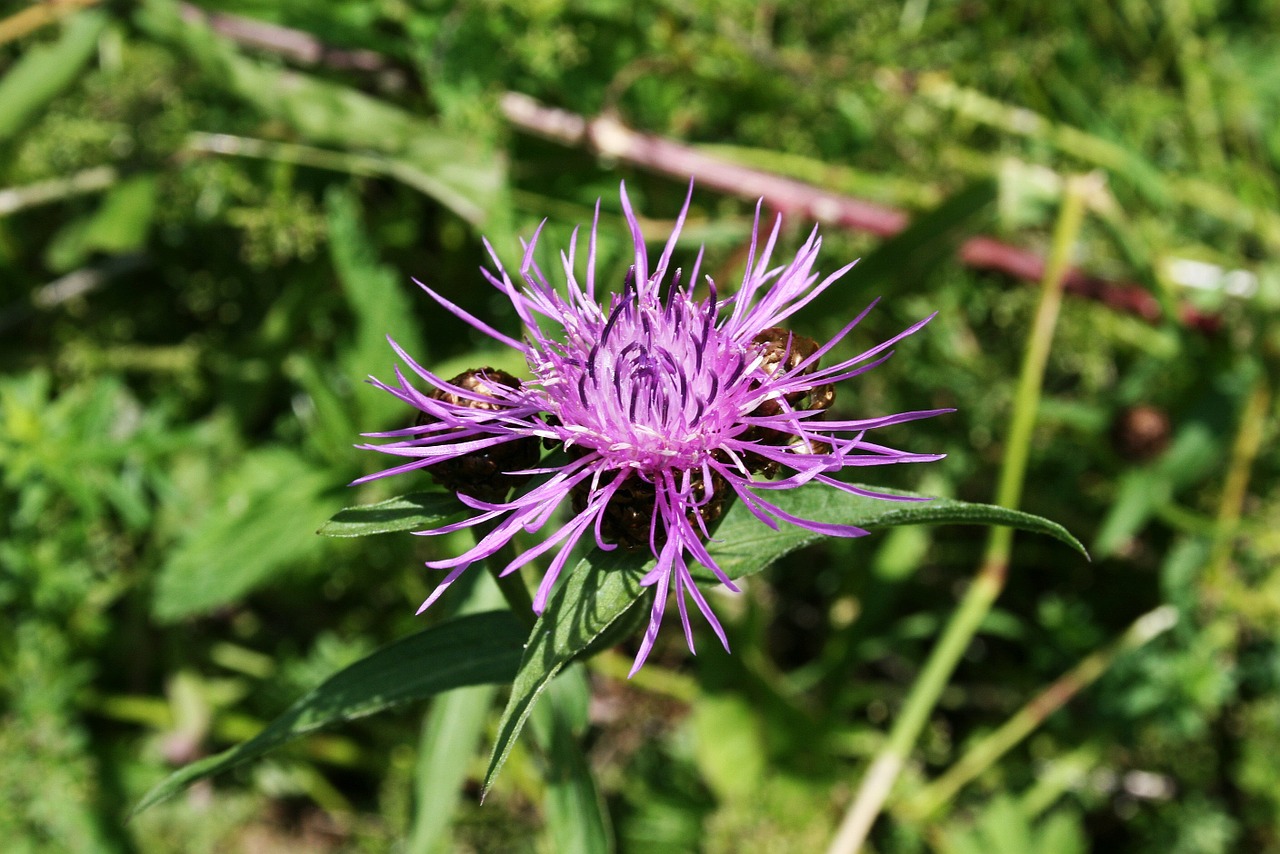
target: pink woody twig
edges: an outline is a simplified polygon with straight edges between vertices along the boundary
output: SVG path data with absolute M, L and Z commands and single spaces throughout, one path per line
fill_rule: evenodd
M 761 198 L 775 211 L 883 237 L 891 237 L 906 228 L 911 218 L 905 211 L 827 191 L 806 183 L 724 161 L 697 148 L 662 137 L 637 132 L 608 115 L 589 118 L 544 105 L 521 93 L 505 93 L 501 110 L 516 128 L 567 145 L 585 147 L 601 155 L 683 179 L 696 174 L 700 185 L 749 200 Z M 380 73 L 393 68 L 393 63 L 374 51 L 332 49 L 310 33 L 229 14 L 207 12 L 189 3 L 180 3 L 180 10 L 188 20 L 202 22 L 233 41 L 304 64 Z M 1164 314 L 1160 303 L 1148 290 L 1136 284 L 1110 282 L 1073 267 L 1066 274 L 1064 286 L 1069 293 L 1098 301 L 1114 309 L 1155 322 Z M 958 252 L 960 260 L 969 267 L 1000 272 L 1022 280 L 1039 281 L 1044 274 L 1044 258 L 984 235 L 967 239 Z M 1184 305 L 1179 310 L 1181 322 L 1202 332 L 1216 332 L 1221 320 Z
M 508 92 L 500 102 L 506 118 L 517 128 L 568 145 L 587 147 L 601 156 L 618 159 L 653 171 L 681 178 L 696 174 L 699 185 L 751 200 L 762 198 L 773 210 L 888 238 L 904 230 L 911 220 L 905 211 L 826 191 L 806 183 L 730 163 L 688 145 L 630 129 L 612 117 L 602 116 L 590 119 L 541 104 L 526 95 Z M 1157 322 L 1164 313 L 1158 299 L 1139 285 L 1106 281 L 1073 267 L 1065 274 L 1065 290 L 1151 322 Z M 1043 277 L 1045 261 L 1040 255 L 979 235 L 964 242 L 959 251 L 960 260 L 972 268 L 997 271 L 1023 280 L 1038 281 Z M 1210 333 L 1219 327 L 1219 319 L 1184 305 L 1179 318 L 1190 327 Z
M 507 120 L 522 130 L 569 145 L 584 145 L 603 157 L 618 159 L 658 172 L 684 178 L 696 175 L 698 185 L 752 200 L 764 198 L 767 205 L 779 212 L 886 237 L 898 233 L 908 225 L 909 218 L 904 212 L 846 196 L 823 191 L 805 183 L 727 162 L 690 146 L 657 136 L 639 133 L 608 116 L 587 119 L 572 113 L 543 105 L 528 96 L 508 92 L 502 97 L 501 105 Z

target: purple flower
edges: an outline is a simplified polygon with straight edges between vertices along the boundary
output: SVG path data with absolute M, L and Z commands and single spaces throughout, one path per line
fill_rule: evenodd
M 865 440 L 870 429 L 928 417 L 948 410 L 917 411 L 857 420 L 824 420 L 836 384 L 872 369 L 891 356 L 890 346 L 923 326 L 932 316 L 854 357 L 821 368 L 818 362 L 868 314 L 865 309 L 822 347 L 779 326 L 848 272 L 852 263 L 823 278 L 814 269 L 821 243 L 816 228 L 790 261 L 771 268 L 781 218 L 760 247 L 759 209 L 744 278 L 738 292 L 722 299 L 708 276 L 706 293 L 696 292 L 700 253 L 687 280 L 669 263 L 689 206 L 688 198 L 654 266 L 623 186 L 621 199 L 634 244 L 634 263 L 619 292 L 603 293 L 595 274 L 598 203 L 582 280 L 577 273 L 577 231 L 561 261 L 568 288 L 556 290 L 533 259 L 541 226 L 524 248 L 517 287 L 486 242 L 498 272 L 482 271 L 489 282 L 509 298 L 528 331 L 524 342 L 503 334 L 420 283 L 435 300 L 477 329 L 525 355 L 532 377 L 524 383 L 493 369 L 479 369 L 450 380 L 435 376 L 392 341 L 394 351 L 432 390 L 415 389 L 397 366 L 395 386 L 371 381 L 422 412 L 416 427 L 371 436 L 397 439 L 389 444 L 360 446 L 407 459 L 358 482 L 434 466 L 474 516 L 422 534 L 441 534 L 484 523 L 486 533 L 463 555 L 426 564 L 449 572 L 419 610 L 429 607 L 470 564 L 495 554 L 519 531 L 549 530 L 542 540 L 506 565 L 504 575 L 554 550 L 533 602 L 540 614 L 575 545 L 589 536 L 600 549 L 645 548 L 657 561 L 641 582 L 657 588 L 649 622 L 632 673 L 641 666 L 654 644 L 669 596 L 674 593 L 689 649 L 694 645 L 686 601 L 692 600 L 727 649 L 724 632 L 690 573 L 691 560 L 704 565 L 729 589 L 738 590 L 704 547 L 715 522 L 734 497 L 764 524 L 776 529 L 779 520 L 822 534 L 851 537 L 865 534 L 864 529 L 797 518 L 763 496 L 814 481 L 845 492 L 891 499 L 839 481 L 831 475 L 847 467 L 936 460 L 940 455 L 907 453 Z M 534 487 L 505 501 L 508 483 L 491 479 L 470 489 L 454 472 L 467 467 L 511 477 L 512 485 L 540 475 Z M 567 454 L 538 468 L 536 442 L 565 447 Z M 556 517 L 557 509 L 568 503 L 568 519 Z

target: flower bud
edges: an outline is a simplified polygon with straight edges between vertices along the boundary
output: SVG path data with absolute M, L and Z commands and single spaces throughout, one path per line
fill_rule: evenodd
M 650 542 L 651 525 L 655 512 L 656 491 L 653 484 L 632 473 L 611 497 L 603 512 L 601 534 L 605 542 L 614 543 L 627 550 L 648 549 Z M 694 502 L 689 508 L 686 515 L 695 533 L 704 540 L 703 529 L 710 531 L 723 516 L 734 497 L 728 483 L 719 473 L 712 471 L 712 494 L 708 500 L 701 472 L 695 472 L 692 476 Z M 575 514 L 586 508 L 591 493 L 587 482 L 576 485 L 572 492 L 572 502 Z M 655 547 L 659 550 L 666 540 L 665 530 L 659 525 L 656 535 Z
M 818 350 L 819 346 L 815 340 L 779 327 L 768 327 L 755 336 L 752 342 L 761 348 L 763 359 L 760 370 L 770 377 L 793 373 Z M 778 415 L 788 411 L 825 410 L 830 408 L 835 398 L 834 386 L 828 383 L 810 389 L 793 391 L 779 398 L 772 398 L 764 401 L 750 414 L 756 417 Z M 757 440 L 762 444 L 803 449 L 801 441 L 793 435 L 782 431 L 756 427 L 749 431 L 745 438 Z M 771 478 L 780 468 L 779 463 L 757 454 L 747 454 L 745 460 L 750 470 Z M 801 375 L 811 374 L 819 368 L 815 360 L 800 371 Z M 828 453 L 832 448 L 827 442 L 820 447 L 816 443 L 812 449 L 813 453 Z
M 529 476 L 512 476 L 503 473 L 530 468 L 540 459 L 539 441 L 531 436 L 443 460 L 426 470 L 436 481 L 451 491 L 489 502 L 503 501 L 513 487 L 518 488 L 529 480 Z M 482 397 L 493 397 L 496 383 L 511 389 L 521 388 L 520 380 L 505 372 L 489 366 L 466 371 L 450 380 L 450 384 Z M 437 388 L 428 393 L 431 398 L 459 407 L 485 411 L 497 411 L 502 408 L 499 404 L 476 400 Z M 434 417 L 422 411 L 415 422 L 418 426 L 435 421 Z

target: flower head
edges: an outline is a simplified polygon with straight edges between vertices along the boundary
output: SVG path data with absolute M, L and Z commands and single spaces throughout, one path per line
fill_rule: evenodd
M 439 303 L 480 331 L 524 354 L 532 377 L 525 382 L 486 368 L 447 380 L 433 374 L 391 341 L 402 361 L 432 389 L 420 392 L 397 367 L 395 385 L 371 382 L 421 411 L 414 428 L 373 435 L 397 440 L 367 447 L 408 460 L 358 482 L 424 468 L 456 493 L 476 514 L 461 522 L 421 533 L 438 534 L 484 523 L 486 533 L 463 555 L 426 564 L 449 572 L 419 610 L 429 607 L 470 564 L 495 554 L 519 531 L 551 530 L 542 541 L 507 564 L 504 574 L 554 550 L 533 602 L 540 614 L 575 545 L 589 536 L 600 549 L 646 549 L 657 561 L 641 582 L 657 593 L 635 666 L 641 666 L 654 643 L 670 594 L 674 593 L 690 650 L 694 645 L 686 601 L 693 601 L 727 649 L 725 634 L 690 572 L 691 562 L 701 563 L 730 589 L 738 590 L 704 547 L 716 523 L 733 498 L 771 529 L 782 521 L 827 535 L 860 536 L 865 530 L 796 518 L 760 494 L 816 481 L 834 489 L 886 498 L 831 477 L 846 467 L 935 460 L 939 455 L 905 453 L 864 439 L 870 429 L 936 415 L 944 410 L 918 411 L 857 420 L 827 420 L 836 384 L 872 369 L 891 355 L 890 347 L 928 322 L 929 317 L 857 356 L 822 367 L 820 362 L 865 316 L 870 306 L 825 345 L 787 331 L 781 324 L 848 272 L 852 263 L 823 278 L 814 268 L 821 243 L 816 227 L 791 260 L 770 268 L 780 228 L 780 217 L 760 246 L 759 209 L 743 282 L 735 294 L 722 298 L 708 276 L 705 291 L 696 287 L 701 251 L 687 280 L 669 265 L 689 204 L 687 200 L 659 257 L 653 265 L 624 187 L 621 198 L 634 245 L 634 262 L 619 291 L 604 293 L 595 275 L 598 210 L 589 236 L 584 279 L 577 276 L 577 231 L 560 257 L 567 286 L 557 291 L 533 259 L 541 228 L 525 245 L 517 286 L 486 242 L 497 272 L 482 271 L 489 282 L 509 298 L 528 331 L 524 342 L 508 337 L 419 283 Z M 537 467 L 536 442 L 569 452 Z M 534 474 L 543 476 L 532 488 L 507 498 L 505 494 Z M 551 520 L 565 503 L 568 519 Z

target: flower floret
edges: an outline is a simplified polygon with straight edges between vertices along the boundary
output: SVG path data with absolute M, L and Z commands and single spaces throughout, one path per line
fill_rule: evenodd
M 940 455 L 907 453 L 865 440 L 868 431 L 949 411 L 925 410 L 859 419 L 829 420 L 837 385 L 872 369 L 891 356 L 891 346 L 921 328 L 931 316 L 856 356 L 824 366 L 821 361 L 865 318 L 870 305 L 824 345 L 789 330 L 781 324 L 837 281 L 852 263 L 823 278 L 814 271 L 822 241 L 815 229 L 788 263 L 770 267 L 781 225 L 778 218 L 761 246 L 758 211 L 743 282 L 734 295 L 722 299 L 708 276 L 706 294 L 695 295 L 701 250 L 686 285 L 678 268 L 666 275 L 691 200 L 687 199 L 651 273 L 646 243 L 623 186 L 621 203 L 633 238 L 634 260 L 619 292 L 601 296 L 595 271 L 599 205 L 590 231 L 584 278 L 577 271 L 577 230 L 560 258 L 567 287 L 562 297 L 533 258 L 542 227 L 524 244 L 517 286 L 487 243 L 496 270 L 483 272 L 488 282 L 510 299 L 527 332 L 522 340 L 503 334 L 422 284 L 437 302 L 476 329 L 523 354 L 531 374 L 526 382 L 490 367 L 469 371 L 446 381 L 425 369 L 392 342 L 404 365 L 431 388 L 422 393 L 396 368 L 396 385 L 372 382 L 419 411 L 415 427 L 373 435 L 397 441 L 364 446 L 410 460 L 360 480 L 425 469 L 476 513 L 463 521 L 420 533 L 430 535 L 480 526 L 476 545 L 457 557 L 427 563 L 449 572 L 422 606 L 427 608 L 470 564 L 497 554 L 520 531 L 535 533 L 550 525 L 563 504 L 571 515 L 503 568 L 507 574 L 555 549 L 533 601 L 540 614 L 570 555 L 586 536 L 602 549 L 646 550 L 655 561 L 642 580 L 656 595 L 634 668 L 640 667 L 653 647 L 670 595 L 674 594 L 689 649 L 695 648 L 686 600 L 692 601 L 727 650 L 725 633 L 691 575 L 690 560 L 706 567 L 728 588 L 737 589 L 704 545 L 733 500 L 771 529 L 783 522 L 829 536 L 861 536 L 865 530 L 795 517 L 760 494 L 813 482 L 859 495 L 898 501 L 902 498 L 849 485 L 831 476 L 848 467 L 936 460 Z M 538 460 L 541 447 L 563 448 L 564 455 Z M 533 474 L 542 478 L 525 491 Z

